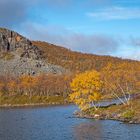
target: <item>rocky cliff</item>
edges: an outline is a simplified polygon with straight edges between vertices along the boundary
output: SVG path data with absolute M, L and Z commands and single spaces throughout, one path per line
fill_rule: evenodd
M 50 64 L 46 62 L 46 59 L 44 62 L 43 53 L 37 46 L 36 46 L 32 44 L 32 42 L 19 34 L 13 31 L 7 30 L 9 29 L 0 28 L 0 75 L 6 74 L 19 75 L 25 74 L 34 75 L 41 73 L 54 73 L 58 74 L 66 72 L 62 67 Z

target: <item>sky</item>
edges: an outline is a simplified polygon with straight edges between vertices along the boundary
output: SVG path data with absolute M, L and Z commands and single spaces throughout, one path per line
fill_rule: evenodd
M 140 60 L 140 0 L 29 0 L 0 0 L 0 27 L 5 27 L 20 33 L 21 34 L 32 40 L 39 40 L 63 46 L 72 50 L 87 53 L 102 55 L 108 55 L 132 59 Z

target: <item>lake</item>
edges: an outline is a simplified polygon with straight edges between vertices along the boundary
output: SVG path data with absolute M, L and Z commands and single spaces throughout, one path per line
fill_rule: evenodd
M 67 105 L 69 106 L 53 106 L 47 107 L 25 108 L 20 108 L 4 109 L 0 109 L 0 140 L 140 140 L 140 125 L 132 124 L 125 124 L 118 121 L 104 120 L 96 120 L 84 119 L 74 118 L 72 117 L 72 113 L 77 109 L 76 107 L 72 105 Z

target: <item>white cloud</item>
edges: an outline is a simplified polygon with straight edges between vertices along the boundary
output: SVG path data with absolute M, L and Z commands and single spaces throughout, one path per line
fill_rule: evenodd
M 88 16 L 91 17 L 95 18 L 101 20 L 99 19 L 104 20 L 120 20 L 135 19 L 140 19 L 140 8 L 133 8 L 117 7 L 112 7 L 110 8 L 100 9 L 96 11 L 87 13 Z

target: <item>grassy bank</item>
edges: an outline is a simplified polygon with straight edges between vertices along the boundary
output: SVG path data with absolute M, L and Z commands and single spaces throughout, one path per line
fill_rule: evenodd
M 26 106 L 30 105 L 28 106 L 33 105 L 33 106 L 36 105 L 48 105 L 63 104 L 67 104 L 68 102 L 69 101 L 65 98 L 61 96 L 53 96 L 49 97 L 45 96 L 34 96 L 30 97 L 26 95 L 18 96 L 20 95 L 16 95 L 14 96 L 1 96 L 0 99 L 0 105 L 1 107 L 12 106 Z
M 83 112 L 77 112 L 75 115 L 78 117 L 94 119 L 100 119 L 107 120 L 105 119 L 112 120 L 117 120 L 129 123 L 140 123 L 140 99 L 134 99 L 136 100 L 132 100 L 131 104 L 129 106 L 127 105 L 111 105 L 113 106 L 98 108 L 100 109 L 96 110 L 93 108 L 91 108 Z

